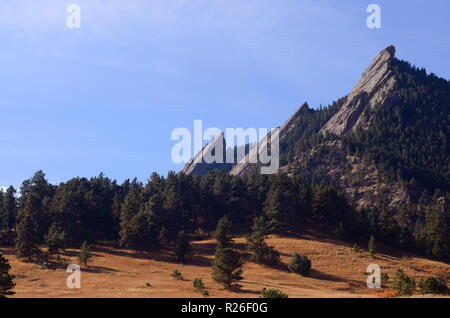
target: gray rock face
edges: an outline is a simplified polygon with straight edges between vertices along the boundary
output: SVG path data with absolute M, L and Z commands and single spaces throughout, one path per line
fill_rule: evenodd
M 348 96 L 346 102 L 341 108 L 322 128 L 320 132 L 324 134 L 329 133 L 337 135 L 341 135 L 355 130 L 360 127 L 366 130 L 370 125 L 373 115 L 380 107 L 392 105 L 398 98 L 396 93 L 397 81 L 390 66 L 390 62 L 395 58 L 395 46 L 388 46 L 378 54 L 363 74 L 361 78 Z
M 258 154 L 262 152 L 264 153 L 269 145 L 271 144 L 271 132 L 269 132 L 267 136 L 266 136 L 258 143 L 257 147 L 254 147 L 240 162 L 236 164 L 230 172 L 231 175 L 238 176 L 245 176 L 251 172 L 255 171 L 262 165 L 258 163 Z M 281 127 L 279 131 L 279 135 L 280 143 L 282 142 L 288 132 L 290 132 L 296 125 L 298 120 L 304 112 L 305 113 L 309 109 L 308 105 L 305 101 L 297 110 Z
M 181 172 L 188 175 L 195 175 L 202 176 L 207 174 L 211 171 L 216 169 L 220 170 L 224 169 L 229 171 L 231 167 L 225 163 L 226 151 L 226 144 L 223 132 L 221 132 L 210 142 L 204 146 L 202 150 L 198 153 L 185 165 Z M 218 160 L 212 161 L 215 157 Z

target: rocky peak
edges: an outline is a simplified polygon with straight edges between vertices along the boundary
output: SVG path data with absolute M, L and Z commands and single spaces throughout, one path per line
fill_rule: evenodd
M 236 164 L 230 172 L 231 175 L 242 176 L 247 174 L 251 171 L 255 170 L 260 165 L 254 162 L 258 162 L 258 153 L 265 150 L 271 142 L 271 132 L 269 132 L 258 144 L 257 146 L 250 150 L 250 151 L 240 162 Z M 279 133 L 280 144 L 286 136 L 296 125 L 298 120 L 303 114 L 309 110 L 308 104 L 305 101 L 293 114 L 280 128 Z
M 301 115 L 309 110 L 309 106 L 308 106 L 307 102 L 304 102 L 282 126 L 280 129 L 280 138 L 293 128 L 295 127 L 297 120 Z
M 214 139 L 207 144 L 185 165 L 181 172 L 188 175 L 206 175 L 209 171 L 217 169 L 227 169 L 227 164 L 225 163 L 226 151 L 226 143 L 223 132 L 220 132 Z M 211 158 L 216 156 L 218 162 L 207 163 L 207 158 Z M 222 154 L 218 153 L 216 154 L 217 151 L 222 151 Z
M 391 68 L 391 62 L 395 57 L 396 50 L 394 46 L 388 46 L 377 55 L 362 75 L 361 79 L 358 81 L 347 98 L 346 102 L 341 108 L 321 129 L 320 133 L 331 133 L 337 135 L 341 135 L 355 130 L 359 127 L 368 128 L 370 125 L 372 117 L 376 110 L 385 105 L 391 105 L 398 97 L 396 93 L 397 81 Z

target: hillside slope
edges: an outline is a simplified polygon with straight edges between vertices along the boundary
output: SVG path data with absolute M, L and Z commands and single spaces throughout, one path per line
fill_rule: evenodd
M 106 243 L 100 244 L 92 247 L 94 262 L 87 268 L 82 270 L 81 290 L 67 289 L 66 280 L 69 274 L 65 272 L 65 265 L 53 270 L 41 270 L 39 265 L 18 262 L 11 250 L 3 249 L 2 253 L 11 261 L 12 271 L 17 276 L 16 280 L 15 297 L 138 297 L 150 298 L 167 297 L 185 298 L 200 297 L 191 285 L 194 278 L 202 278 L 211 297 L 221 297 L 232 298 L 237 297 L 254 298 L 259 297 L 262 288 L 277 288 L 287 293 L 291 298 L 310 297 L 372 297 L 381 290 L 368 289 L 366 285 L 367 276 L 365 272 L 369 264 L 377 264 L 392 278 L 399 267 L 417 280 L 424 277 L 436 276 L 450 283 L 450 265 L 405 254 L 378 254 L 372 257 L 366 252 L 354 253 L 348 244 L 311 233 L 306 233 L 298 238 L 288 238 L 272 237 L 267 242 L 280 251 L 282 264 L 276 268 L 265 267 L 249 262 L 245 263 L 241 293 L 237 293 L 224 290 L 211 279 L 211 262 L 214 256 L 216 241 L 210 240 L 192 242 L 193 252 L 186 265 L 175 264 L 173 254 L 165 252 L 156 252 L 138 255 L 131 251 L 114 247 Z M 313 270 L 309 278 L 287 272 L 287 265 L 294 252 L 307 255 L 312 261 Z M 75 250 L 69 250 L 61 256 L 63 264 L 77 263 Z M 245 253 L 245 239 L 237 238 L 234 244 L 235 248 Z M 170 275 L 174 269 L 178 269 L 186 280 L 180 281 L 173 279 Z M 382 290 L 388 289 L 389 282 Z

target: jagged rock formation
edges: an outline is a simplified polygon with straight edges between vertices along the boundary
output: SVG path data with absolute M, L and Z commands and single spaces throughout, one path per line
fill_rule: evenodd
M 240 162 L 236 164 L 230 172 L 231 175 L 238 176 L 243 176 L 258 169 L 261 165 L 258 160 L 258 154 L 265 152 L 267 148 L 271 143 L 272 139 L 271 138 L 272 132 L 269 132 L 267 136 L 266 136 L 258 143 L 257 147 L 254 147 Z M 304 113 L 309 109 L 308 105 L 305 101 L 297 110 L 281 127 L 279 130 L 279 139 L 281 143 L 287 134 L 294 128 L 297 123 L 297 121 L 301 116 Z
M 193 158 L 188 162 L 180 172 L 189 175 L 196 175 L 201 176 L 206 175 L 209 171 L 216 170 L 220 170 L 224 169 L 228 171 L 231 169 L 231 165 L 225 163 L 226 155 L 226 143 L 223 132 L 221 132 L 210 142 L 203 147 L 201 151 L 196 154 L 194 158 Z M 211 163 L 210 162 L 209 158 L 215 158 L 218 159 Z
M 292 175 L 300 174 L 312 183 L 323 182 L 337 186 L 359 208 L 369 208 L 374 205 L 386 204 L 393 210 L 404 207 L 406 203 L 421 200 L 431 200 L 431 194 L 423 185 L 416 182 L 405 182 L 405 179 L 392 177 L 392 172 L 385 169 L 386 161 L 351 150 L 348 140 L 355 140 L 360 134 L 351 135 L 361 128 L 369 133 L 374 132 L 370 129 L 384 129 L 379 124 L 379 119 L 383 114 L 408 104 L 408 95 L 405 95 L 404 88 L 410 83 L 405 81 L 405 72 L 414 77 L 415 71 L 407 68 L 402 71 L 401 66 L 405 63 L 395 59 L 396 48 L 389 45 L 376 56 L 352 90 L 350 94 L 333 104 L 332 110 L 327 114 L 321 111 L 309 109 L 306 102 L 279 128 L 280 153 L 284 156 L 279 171 Z M 238 163 L 233 166 L 227 165 L 232 176 L 245 176 L 254 171 L 258 172 L 263 165 L 258 163 L 259 155 L 272 147 L 270 133 Z M 205 174 L 212 169 L 223 169 L 222 165 L 193 165 L 194 158 L 182 171 L 186 173 Z M 393 127 L 397 124 L 393 121 L 386 123 L 386 130 Z M 411 90 L 417 89 L 412 83 Z M 383 139 L 375 141 L 383 144 Z M 444 106 L 441 113 L 446 114 Z M 442 85 L 444 91 L 448 88 Z M 440 96 L 445 96 L 439 91 Z
M 339 111 L 327 123 L 320 131 L 323 135 L 328 132 L 339 136 L 349 132 L 354 131 L 359 127 L 366 129 L 369 127 L 374 113 L 381 107 L 390 105 L 398 99 L 396 92 L 397 86 L 397 81 L 391 69 L 391 62 L 395 57 L 395 46 L 388 46 L 377 55 L 348 96 L 346 102 Z

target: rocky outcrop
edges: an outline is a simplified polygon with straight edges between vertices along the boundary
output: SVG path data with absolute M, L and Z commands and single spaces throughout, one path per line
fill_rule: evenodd
M 220 170 L 224 169 L 228 171 L 231 169 L 231 165 L 225 163 L 226 155 L 226 143 L 223 132 L 221 132 L 210 142 L 204 146 L 202 150 L 196 154 L 196 156 L 186 163 L 184 167 L 180 172 L 189 175 L 195 175 L 202 176 L 213 170 Z M 215 158 L 216 160 L 212 161 L 210 160 Z
M 401 204 L 407 202 L 410 198 L 410 192 L 405 185 L 403 185 L 398 182 L 390 180 L 384 177 L 377 167 L 375 161 L 365 160 L 357 156 L 346 153 L 341 141 L 335 140 L 326 142 L 317 147 L 303 153 L 289 162 L 288 164 L 280 168 L 280 172 L 286 173 L 289 175 L 294 175 L 300 172 L 303 177 L 311 183 L 315 173 L 319 173 L 322 180 L 330 183 L 338 187 L 355 206 L 359 209 L 369 208 L 383 200 L 392 210 L 396 210 Z
M 397 85 L 397 81 L 391 68 L 391 62 L 395 57 L 395 46 L 388 46 L 378 54 L 363 74 L 361 78 L 348 96 L 346 102 L 341 108 L 324 126 L 320 131 L 323 134 L 328 133 L 340 136 L 344 134 L 355 130 L 360 127 L 366 129 L 369 127 L 374 113 L 381 107 L 392 105 L 399 97 L 396 93 Z
M 236 164 L 230 172 L 231 175 L 238 176 L 244 176 L 252 172 L 257 170 L 261 165 L 259 162 L 258 157 L 259 154 L 266 151 L 267 147 L 271 145 L 271 136 L 272 132 L 269 132 L 267 136 L 266 136 L 259 142 L 257 146 L 250 150 L 250 151 L 240 162 Z M 281 144 L 283 140 L 286 136 L 296 125 L 298 120 L 309 108 L 307 103 L 305 101 L 297 110 L 279 129 L 279 139 Z

